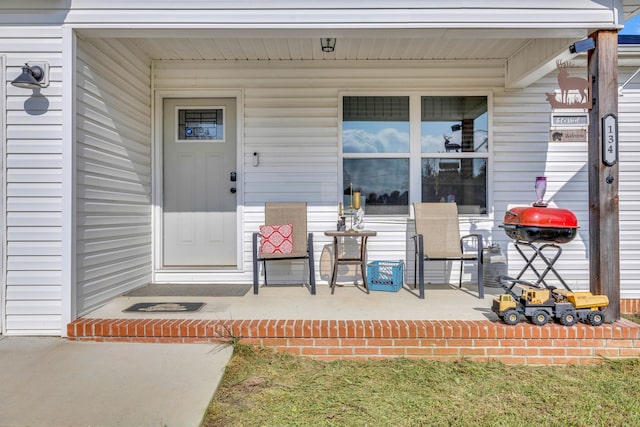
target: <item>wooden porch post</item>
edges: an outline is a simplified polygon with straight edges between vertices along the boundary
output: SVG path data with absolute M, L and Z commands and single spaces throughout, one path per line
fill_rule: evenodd
M 619 227 L 618 168 L 618 132 L 617 128 L 618 114 L 618 31 L 604 30 L 596 32 L 591 35 L 595 42 L 595 49 L 588 52 L 588 73 L 592 86 L 593 107 L 590 112 L 590 120 L 588 148 L 589 192 L 589 238 L 590 290 L 595 293 L 607 295 L 611 304 L 606 311 L 606 322 L 613 322 L 620 318 Z

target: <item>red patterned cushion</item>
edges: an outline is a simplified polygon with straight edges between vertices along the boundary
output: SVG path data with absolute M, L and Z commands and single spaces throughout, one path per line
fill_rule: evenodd
M 260 249 L 260 253 L 265 254 L 289 254 L 293 253 L 293 243 L 292 239 L 293 229 L 293 224 L 285 224 L 283 225 L 264 225 L 260 226 L 261 242 Z

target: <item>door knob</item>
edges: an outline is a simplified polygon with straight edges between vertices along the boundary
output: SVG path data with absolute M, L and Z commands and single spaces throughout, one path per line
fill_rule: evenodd
M 231 187 L 233 188 L 230 188 L 230 192 L 233 194 L 237 193 L 235 192 L 237 191 L 235 187 Z

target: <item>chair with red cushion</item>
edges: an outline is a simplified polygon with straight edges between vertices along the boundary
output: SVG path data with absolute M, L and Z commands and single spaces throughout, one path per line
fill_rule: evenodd
M 305 202 L 273 202 L 265 204 L 265 223 L 260 228 L 260 232 L 253 233 L 252 243 L 253 249 L 253 290 L 255 295 L 259 293 L 259 263 L 263 265 L 264 279 L 264 285 L 267 286 L 267 261 L 304 259 L 308 260 L 308 266 L 310 291 L 312 295 L 316 294 L 314 261 L 313 252 L 313 234 L 307 232 L 307 206 Z

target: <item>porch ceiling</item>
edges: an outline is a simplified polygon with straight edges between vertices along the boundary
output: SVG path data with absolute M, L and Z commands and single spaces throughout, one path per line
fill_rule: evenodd
M 534 40 L 577 40 L 586 36 L 586 30 L 573 28 L 555 29 L 530 28 L 508 29 L 486 28 L 358 29 L 354 28 L 334 29 L 232 29 L 93 29 L 78 30 L 82 37 L 124 38 L 135 44 L 152 59 L 159 60 L 267 61 L 315 60 L 469 60 L 507 60 Z M 335 51 L 331 53 L 322 52 L 319 41 L 324 37 L 337 38 Z
M 527 41 L 520 39 L 487 39 L 483 40 L 459 39 L 444 41 L 430 38 L 338 38 L 334 53 L 323 53 L 320 44 L 320 37 L 312 38 L 138 38 L 130 40 L 153 59 L 160 60 L 204 60 L 227 61 L 276 61 L 309 60 L 449 60 L 479 59 L 505 60 L 525 45 Z

